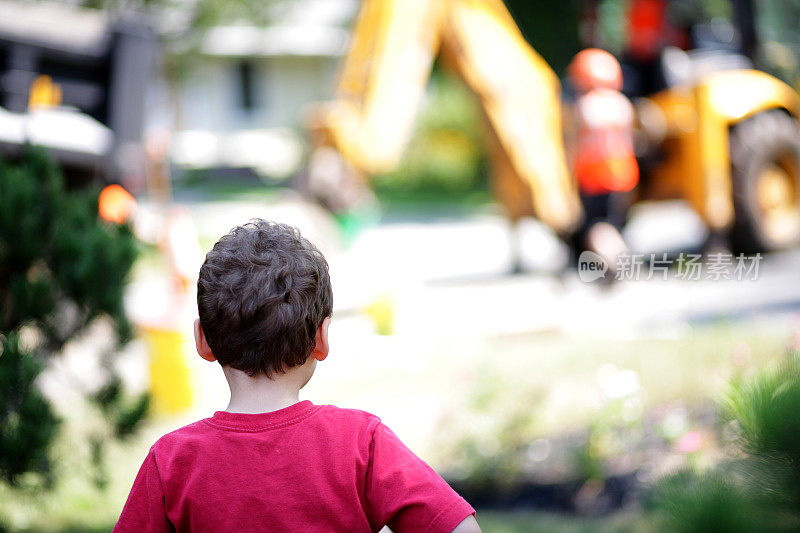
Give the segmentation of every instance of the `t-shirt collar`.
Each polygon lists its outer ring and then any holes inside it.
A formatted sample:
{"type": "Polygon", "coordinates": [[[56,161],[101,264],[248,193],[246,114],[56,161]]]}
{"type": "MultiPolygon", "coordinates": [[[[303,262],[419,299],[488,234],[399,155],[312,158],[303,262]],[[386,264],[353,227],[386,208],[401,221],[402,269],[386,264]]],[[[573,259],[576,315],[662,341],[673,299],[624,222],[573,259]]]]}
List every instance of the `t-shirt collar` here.
{"type": "Polygon", "coordinates": [[[282,409],[263,413],[233,413],[225,411],[216,411],[212,417],[205,419],[207,423],[218,428],[236,431],[261,431],[285,426],[298,422],[312,414],[319,408],[310,401],[304,400],[282,409]]]}

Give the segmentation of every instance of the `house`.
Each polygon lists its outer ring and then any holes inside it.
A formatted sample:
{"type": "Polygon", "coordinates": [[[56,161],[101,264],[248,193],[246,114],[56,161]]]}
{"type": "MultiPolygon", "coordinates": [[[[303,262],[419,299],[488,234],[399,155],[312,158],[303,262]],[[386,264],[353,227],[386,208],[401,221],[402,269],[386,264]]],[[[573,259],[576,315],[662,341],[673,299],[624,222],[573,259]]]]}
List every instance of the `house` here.
{"type": "MultiPolygon", "coordinates": [[[[349,26],[358,8],[358,0],[292,0],[275,2],[270,8],[270,24],[263,27],[241,24],[212,27],[202,37],[194,66],[179,85],[175,110],[166,126],[173,128],[172,157],[174,163],[184,168],[251,169],[262,177],[283,178],[297,170],[302,161],[304,150],[303,114],[308,103],[330,99],[341,56],[346,52],[349,36],[349,26]]],[[[168,112],[155,119],[164,122],[168,112]]]]}

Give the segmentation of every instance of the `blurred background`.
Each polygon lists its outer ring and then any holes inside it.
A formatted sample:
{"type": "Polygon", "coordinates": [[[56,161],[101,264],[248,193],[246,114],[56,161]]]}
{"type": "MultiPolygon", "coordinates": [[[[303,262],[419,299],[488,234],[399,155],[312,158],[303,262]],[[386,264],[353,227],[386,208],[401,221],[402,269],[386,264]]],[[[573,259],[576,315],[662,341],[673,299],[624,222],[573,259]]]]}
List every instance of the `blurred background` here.
{"type": "Polygon", "coordinates": [[[197,272],[207,250],[231,228],[257,216],[295,225],[328,257],[335,292],[330,355],[300,397],[374,412],[471,502],[485,531],[744,531],[795,530],[800,526],[800,250],[800,1],[790,0],[98,0],[59,2],[0,0],[0,531],[111,531],[149,445],[164,433],[225,408],[229,396],[221,370],[195,356],[192,334],[197,272]]]}

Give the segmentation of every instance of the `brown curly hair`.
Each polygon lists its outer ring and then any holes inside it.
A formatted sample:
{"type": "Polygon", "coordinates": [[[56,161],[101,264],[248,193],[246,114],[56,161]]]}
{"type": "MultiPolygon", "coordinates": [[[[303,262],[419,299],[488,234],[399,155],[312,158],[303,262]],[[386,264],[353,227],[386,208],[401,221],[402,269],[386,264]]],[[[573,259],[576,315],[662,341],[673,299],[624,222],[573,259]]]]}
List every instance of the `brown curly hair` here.
{"type": "Polygon", "coordinates": [[[268,376],[305,363],[315,346],[317,329],[332,312],[332,292],[327,262],[321,252],[292,226],[254,218],[250,223],[236,227],[218,241],[207,255],[199,274],[197,298],[200,322],[211,350],[220,364],[243,371],[250,375],[264,374],[268,376]]]}

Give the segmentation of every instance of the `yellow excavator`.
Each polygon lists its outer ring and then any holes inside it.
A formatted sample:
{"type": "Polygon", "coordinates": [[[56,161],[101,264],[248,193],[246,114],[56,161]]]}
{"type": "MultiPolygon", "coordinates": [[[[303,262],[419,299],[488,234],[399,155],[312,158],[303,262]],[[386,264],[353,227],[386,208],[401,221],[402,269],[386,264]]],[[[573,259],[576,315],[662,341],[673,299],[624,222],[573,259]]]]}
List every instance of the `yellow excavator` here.
{"type": "MultiPolygon", "coordinates": [[[[343,64],[334,101],[322,105],[314,112],[310,127],[313,148],[308,166],[311,191],[330,198],[350,195],[371,175],[396,168],[411,134],[414,119],[437,55],[458,73],[479,98],[491,129],[492,189],[512,221],[533,215],[565,238],[578,228],[582,215],[576,183],[567,166],[562,121],[561,86],[557,75],[528,44],[501,0],[364,0],[355,24],[351,46],[343,64]]],[[[669,50],[674,58],[670,64],[677,73],[656,93],[639,95],[641,138],[648,154],[641,186],[636,189],[636,200],[677,198],[686,199],[708,225],[713,235],[728,235],[736,249],[744,251],[779,250],[800,242],[800,99],[794,89],[777,78],[740,62],[710,61],[691,56],[693,52],[669,50]]],[[[753,1],[735,1],[737,10],[755,9],[753,1]]]]}

